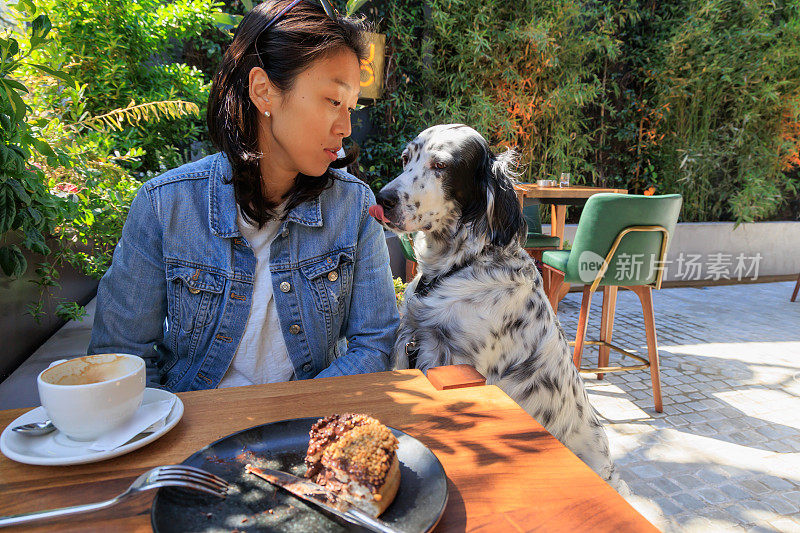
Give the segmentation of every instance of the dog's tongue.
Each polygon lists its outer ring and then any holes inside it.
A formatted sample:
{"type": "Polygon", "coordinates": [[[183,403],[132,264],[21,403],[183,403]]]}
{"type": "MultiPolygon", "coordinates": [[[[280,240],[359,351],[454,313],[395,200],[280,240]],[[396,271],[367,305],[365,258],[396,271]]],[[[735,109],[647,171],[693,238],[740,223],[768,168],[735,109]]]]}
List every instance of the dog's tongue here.
{"type": "Polygon", "coordinates": [[[375,218],[380,221],[382,221],[385,219],[384,212],[382,206],[376,204],[369,207],[369,215],[375,218]]]}

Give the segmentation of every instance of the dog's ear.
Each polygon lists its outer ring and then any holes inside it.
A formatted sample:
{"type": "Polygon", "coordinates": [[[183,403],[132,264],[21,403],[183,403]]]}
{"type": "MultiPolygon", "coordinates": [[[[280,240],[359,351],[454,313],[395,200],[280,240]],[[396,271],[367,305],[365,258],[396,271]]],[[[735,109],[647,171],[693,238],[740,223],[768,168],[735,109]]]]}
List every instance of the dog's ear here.
{"type": "Polygon", "coordinates": [[[488,234],[492,244],[498,246],[506,246],[514,240],[521,242],[527,233],[527,224],[522,213],[518,198],[514,189],[514,184],[519,174],[517,170],[518,154],[513,150],[509,150],[497,156],[489,154],[483,169],[484,175],[481,179],[485,183],[486,199],[486,213],[488,228],[488,234]]]}
{"type": "Polygon", "coordinates": [[[509,150],[497,156],[492,154],[487,143],[481,138],[474,143],[478,163],[469,171],[470,177],[464,176],[465,183],[457,190],[463,199],[457,197],[462,207],[460,224],[472,224],[474,233],[480,237],[487,236],[492,245],[499,246],[506,246],[515,239],[521,240],[527,234],[527,224],[523,216],[514,188],[514,183],[519,175],[516,169],[518,156],[515,151],[509,150]]]}

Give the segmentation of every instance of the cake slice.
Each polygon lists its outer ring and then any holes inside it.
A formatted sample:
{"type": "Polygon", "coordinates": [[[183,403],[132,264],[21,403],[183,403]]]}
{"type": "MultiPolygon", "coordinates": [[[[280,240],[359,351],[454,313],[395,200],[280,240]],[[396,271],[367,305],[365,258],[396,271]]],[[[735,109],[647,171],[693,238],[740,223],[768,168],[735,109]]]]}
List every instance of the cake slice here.
{"type": "Polygon", "coordinates": [[[375,517],[379,516],[391,503],[396,495],[400,480],[399,462],[397,456],[398,440],[388,428],[372,417],[361,414],[343,414],[330,416],[319,420],[312,426],[305,463],[308,468],[307,477],[316,483],[337,494],[375,517]]]}

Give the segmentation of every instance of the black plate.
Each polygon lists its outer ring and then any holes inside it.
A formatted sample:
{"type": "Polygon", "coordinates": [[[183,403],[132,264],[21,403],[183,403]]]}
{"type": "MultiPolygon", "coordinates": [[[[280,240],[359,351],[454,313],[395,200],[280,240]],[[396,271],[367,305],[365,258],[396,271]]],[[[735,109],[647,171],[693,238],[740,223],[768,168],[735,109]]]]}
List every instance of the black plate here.
{"type": "MultiPolygon", "coordinates": [[[[222,438],[192,455],[182,463],[209,471],[227,480],[234,486],[225,500],[199,492],[173,488],[163,488],[158,490],[151,509],[151,520],[154,531],[159,533],[180,532],[264,531],[287,532],[328,532],[353,531],[353,527],[253,475],[244,473],[244,465],[248,463],[284,471],[300,476],[305,474],[304,458],[308,445],[310,427],[319,418],[301,418],[281,421],[253,427],[222,438]]],[[[383,520],[404,531],[411,533],[426,532],[435,526],[444,510],[447,499],[447,484],[444,469],[434,454],[419,441],[399,430],[390,428],[399,441],[398,456],[401,474],[401,480],[396,498],[381,516],[383,520]]]]}

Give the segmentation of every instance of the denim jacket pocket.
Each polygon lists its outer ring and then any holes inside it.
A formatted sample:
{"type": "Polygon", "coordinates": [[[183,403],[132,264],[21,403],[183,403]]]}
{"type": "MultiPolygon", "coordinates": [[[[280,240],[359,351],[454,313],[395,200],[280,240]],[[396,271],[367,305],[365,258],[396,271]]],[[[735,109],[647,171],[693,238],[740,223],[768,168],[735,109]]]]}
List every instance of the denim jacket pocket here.
{"type": "Polygon", "coordinates": [[[168,284],[168,319],[174,327],[189,333],[208,324],[213,317],[215,309],[225,285],[226,276],[200,267],[183,265],[167,264],[166,272],[168,284]]]}
{"type": "Polygon", "coordinates": [[[308,281],[312,289],[315,304],[318,311],[325,313],[337,314],[342,312],[344,308],[344,299],[349,293],[352,281],[353,267],[353,254],[344,250],[338,250],[302,265],[301,272],[308,281]]]}

